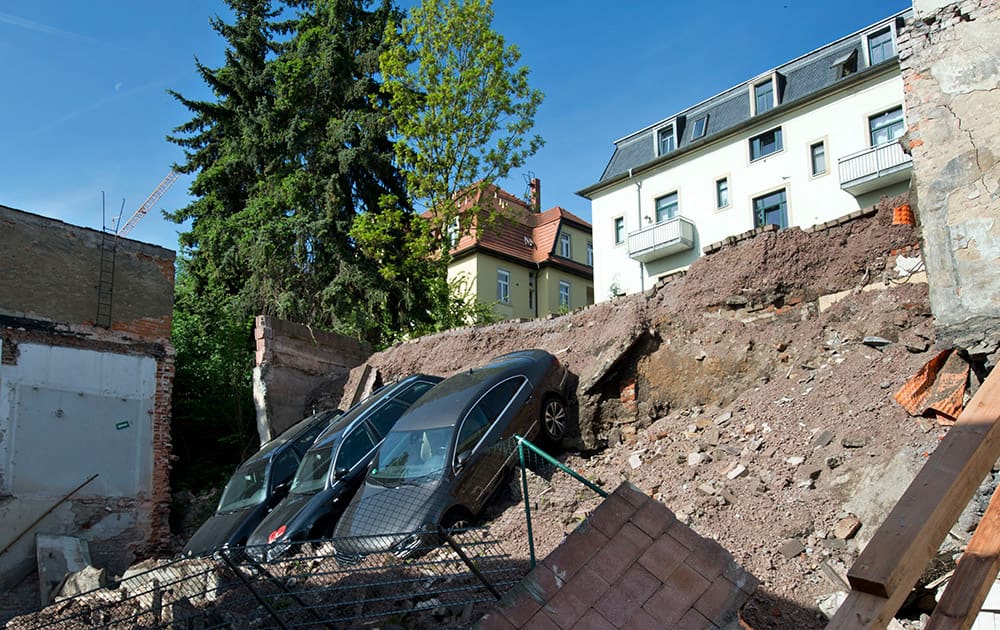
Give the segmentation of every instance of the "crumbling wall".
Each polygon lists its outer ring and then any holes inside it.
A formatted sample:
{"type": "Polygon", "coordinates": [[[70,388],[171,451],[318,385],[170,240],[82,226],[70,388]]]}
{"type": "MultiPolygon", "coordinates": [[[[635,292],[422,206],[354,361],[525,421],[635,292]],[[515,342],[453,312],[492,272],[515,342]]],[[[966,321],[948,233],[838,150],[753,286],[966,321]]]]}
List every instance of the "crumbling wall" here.
{"type": "Polygon", "coordinates": [[[1000,7],[992,0],[965,0],[953,3],[925,0],[915,2],[916,16],[899,35],[899,52],[904,82],[906,112],[909,128],[904,141],[913,157],[914,184],[924,239],[924,249],[938,340],[940,345],[961,347],[995,365],[1000,347],[1000,220],[1000,119],[995,115],[1000,109],[1000,7]]]}
{"type": "Polygon", "coordinates": [[[259,435],[262,443],[278,435],[304,417],[314,412],[335,407],[342,396],[344,385],[350,370],[364,361],[371,353],[367,345],[350,338],[267,316],[257,316],[255,323],[256,357],[253,375],[253,389],[259,435]]]}
{"type": "Polygon", "coordinates": [[[0,591],[14,586],[35,568],[34,534],[38,532],[79,536],[89,540],[95,563],[113,571],[125,568],[138,557],[169,547],[169,480],[171,456],[170,421],[175,352],[170,342],[175,254],[170,250],[125,239],[117,239],[110,326],[96,327],[102,233],[0,205],[0,312],[0,546],[8,545],[23,532],[27,532],[0,557],[0,591]],[[57,507],[32,528],[31,523],[96,471],[99,476],[57,507]]]}

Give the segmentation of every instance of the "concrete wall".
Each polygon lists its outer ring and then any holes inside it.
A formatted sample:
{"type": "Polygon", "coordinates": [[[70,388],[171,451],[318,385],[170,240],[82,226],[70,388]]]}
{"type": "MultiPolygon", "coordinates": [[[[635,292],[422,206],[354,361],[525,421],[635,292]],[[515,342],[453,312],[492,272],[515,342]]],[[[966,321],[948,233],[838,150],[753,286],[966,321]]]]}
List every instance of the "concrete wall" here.
{"type": "Polygon", "coordinates": [[[938,1],[914,3],[918,14],[900,35],[900,57],[903,70],[907,116],[911,123],[907,138],[912,155],[918,215],[922,228],[931,302],[939,345],[965,347],[971,354],[988,357],[995,366],[1000,346],[1000,152],[1000,64],[1000,6],[990,0],[970,0],[946,5],[938,1]]]}
{"type": "Polygon", "coordinates": [[[301,419],[317,411],[336,407],[343,393],[343,388],[350,370],[363,362],[371,353],[367,345],[345,336],[312,329],[306,326],[266,316],[257,316],[255,324],[256,358],[253,378],[254,398],[261,444],[278,435],[301,419]]]}
{"type": "Polygon", "coordinates": [[[174,252],[123,238],[117,241],[111,322],[108,328],[93,326],[96,317],[102,233],[1,206],[0,208],[0,306],[0,499],[0,545],[6,545],[72,489],[96,472],[98,477],[57,508],[0,558],[0,589],[15,585],[34,568],[34,533],[77,535],[89,541],[95,564],[119,572],[136,558],[169,546],[170,403],[175,355],[170,343],[174,252]]]}
{"type": "Polygon", "coordinates": [[[905,184],[858,198],[840,188],[837,159],[870,147],[868,117],[903,103],[903,86],[899,72],[890,68],[869,80],[787,112],[784,116],[719,140],[650,171],[592,195],[593,238],[595,250],[594,283],[597,301],[609,299],[612,285],[627,293],[651,288],[656,277],[686,268],[700,255],[700,247],[754,228],[752,198],[783,188],[786,192],[789,226],[809,227],[853,212],[877,201],[882,194],[893,195],[905,190],[905,184]],[[696,223],[695,246],[689,250],[651,262],[645,270],[628,256],[627,243],[614,243],[614,218],[624,217],[626,235],[647,225],[644,217],[655,217],[655,200],[674,191],[678,194],[679,214],[696,223]],[[750,163],[748,139],[778,126],[782,128],[783,150],[750,163]],[[820,141],[826,141],[827,172],[819,176],[811,176],[809,146],[820,141]],[[715,181],[728,177],[730,205],[717,210],[715,181]]]}

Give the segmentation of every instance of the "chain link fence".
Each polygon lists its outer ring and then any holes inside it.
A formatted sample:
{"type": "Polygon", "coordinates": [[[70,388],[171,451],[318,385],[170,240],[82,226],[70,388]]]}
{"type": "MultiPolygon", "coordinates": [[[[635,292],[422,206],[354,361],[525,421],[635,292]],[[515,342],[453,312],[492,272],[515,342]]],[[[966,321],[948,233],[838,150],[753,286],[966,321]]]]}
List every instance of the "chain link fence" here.
{"type": "MultiPolygon", "coordinates": [[[[474,515],[453,519],[448,529],[440,526],[366,536],[347,536],[277,542],[270,545],[220,549],[211,557],[167,560],[135,566],[112,585],[63,599],[43,610],[9,621],[8,629],[59,628],[243,628],[366,627],[374,623],[389,623],[404,627],[469,628],[595,507],[608,493],[527,440],[518,438],[497,444],[494,455],[506,463],[500,483],[491,485],[472,474],[470,483],[491,491],[481,515],[489,527],[465,527],[474,515]]],[[[396,502],[395,509],[401,512],[417,507],[396,502]]],[[[388,518],[388,512],[376,512],[380,518],[388,518]]]]}

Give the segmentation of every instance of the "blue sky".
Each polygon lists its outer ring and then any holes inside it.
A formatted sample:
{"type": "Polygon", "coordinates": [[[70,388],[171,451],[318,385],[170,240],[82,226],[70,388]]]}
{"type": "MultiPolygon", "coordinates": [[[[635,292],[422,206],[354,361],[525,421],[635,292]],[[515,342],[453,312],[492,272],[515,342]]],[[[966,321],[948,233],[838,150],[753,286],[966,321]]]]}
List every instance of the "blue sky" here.
{"type": "MultiPolygon", "coordinates": [[[[0,6],[0,83],[4,88],[0,104],[0,204],[90,227],[102,227],[101,192],[105,191],[108,220],[125,204],[125,219],[139,206],[183,153],[164,139],[171,129],[189,119],[188,112],[165,92],[170,88],[195,99],[210,96],[193,69],[195,56],[211,67],[222,63],[222,40],[208,27],[209,16],[227,13],[220,0],[89,0],[5,0],[0,6]]],[[[496,29],[521,48],[522,62],[531,68],[531,83],[547,95],[536,119],[536,130],[547,144],[502,186],[516,194],[525,193],[524,173],[531,172],[542,180],[542,207],[560,205],[589,219],[589,202],[574,193],[597,180],[611,155],[613,141],[760,73],[909,6],[904,1],[826,0],[680,2],[640,0],[625,3],[495,0],[496,29]]],[[[173,210],[188,204],[189,176],[180,178],[131,234],[132,238],[176,249],[178,227],[162,218],[159,209],[173,210]]]]}

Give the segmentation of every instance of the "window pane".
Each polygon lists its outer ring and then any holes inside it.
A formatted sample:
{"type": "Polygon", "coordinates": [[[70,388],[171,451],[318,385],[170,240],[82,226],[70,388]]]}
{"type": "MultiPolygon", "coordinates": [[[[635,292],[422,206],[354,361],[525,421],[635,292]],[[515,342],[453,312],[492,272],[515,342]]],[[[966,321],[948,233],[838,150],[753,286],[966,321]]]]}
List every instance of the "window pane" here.
{"type": "Polygon", "coordinates": [[[567,258],[571,258],[571,238],[569,234],[562,234],[560,237],[561,251],[561,255],[567,258]]]}
{"type": "Polygon", "coordinates": [[[810,147],[812,175],[818,175],[826,172],[825,146],[824,143],[816,143],[810,147]]]}
{"type": "Polygon", "coordinates": [[[895,53],[893,45],[891,30],[888,28],[869,37],[869,44],[870,62],[872,66],[881,63],[894,56],[895,53]]]}
{"type": "Polygon", "coordinates": [[[366,455],[374,448],[375,442],[364,424],[360,426],[345,438],[342,445],[335,464],[335,469],[352,469],[366,455]]]}
{"type": "Polygon", "coordinates": [[[667,128],[661,129],[658,133],[658,143],[659,155],[663,155],[675,149],[674,130],[672,126],[667,128]]]}
{"type": "Polygon", "coordinates": [[[382,406],[370,416],[369,421],[374,425],[376,429],[382,436],[386,435],[402,414],[406,411],[408,405],[399,401],[393,400],[382,406]]]}
{"type": "Polygon", "coordinates": [[[717,208],[723,208],[729,205],[728,178],[724,178],[716,181],[717,190],[717,208]]]}
{"type": "Polygon", "coordinates": [[[569,308],[570,304],[570,284],[564,281],[560,281],[559,286],[559,299],[560,307],[569,308]]]}
{"type": "Polygon", "coordinates": [[[504,270],[497,270],[497,300],[501,303],[509,303],[509,293],[510,275],[508,271],[504,270]]]}
{"type": "Polygon", "coordinates": [[[773,108],[774,101],[773,98],[773,87],[772,83],[769,79],[767,82],[756,85],[754,87],[756,113],[761,114],[773,108]]]}
{"type": "Polygon", "coordinates": [[[702,138],[705,134],[707,129],[707,123],[708,115],[699,118],[694,121],[693,129],[692,134],[692,139],[702,138]]]}
{"type": "Polygon", "coordinates": [[[623,242],[624,238],[624,219],[621,217],[614,219],[614,238],[616,244],[623,242]]]}
{"type": "Polygon", "coordinates": [[[902,107],[898,107],[870,118],[871,141],[873,147],[891,142],[899,138],[905,131],[905,124],[903,118],[902,107]]]}
{"type": "Polygon", "coordinates": [[[506,408],[525,382],[524,377],[517,377],[506,380],[495,387],[481,399],[477,405],[482,411],[490,423],[494,422],[506,408]]]}
{"type": "Polygon", "coordinates": [[[751,160],[755,160],[781,150],[782,148],[782,135],[780,127],[754,137],[750,139],[751,160]]]}
{"type": "Polygon", "coordinates": [[[678,197],[677,193],[672,193],[656,200],[656,223],[677,217],[678,209],[678,197]]]}
{"type": "Polygon", "coordinates": [[[463,424],[459,434],[455,452],[456,456],[472,449],[486,432],[491,422],[478,404],[470,412],[463,424]]]}
{"type": "Polygon", "coordinates": [[[773,224],[783,228],[787,227],[786,196],[785,191],[781,190],[761,197],[755,198],[753,201],[755,220],[755,227],[760,227],[773,224]]]}
{"type": "Polygon", "coordinates": [[[593,246],[592,242],[587,242],[587,263],[589,266],[593,266],[593,246]]]}

